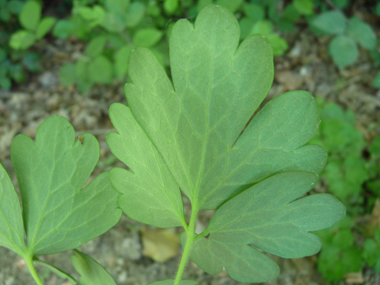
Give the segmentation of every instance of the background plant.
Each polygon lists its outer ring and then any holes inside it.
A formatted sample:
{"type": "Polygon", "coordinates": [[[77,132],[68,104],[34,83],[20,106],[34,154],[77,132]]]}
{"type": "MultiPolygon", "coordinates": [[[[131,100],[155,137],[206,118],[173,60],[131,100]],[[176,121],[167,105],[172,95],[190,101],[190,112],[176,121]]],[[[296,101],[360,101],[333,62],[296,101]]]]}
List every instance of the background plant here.
{"type": "Polygon", "coordinates": [[[358,218],[366,215],[370,215],[380,197],[380,136],[373,138],[371,142],[367,143],[362,133],[356,126],[356,119],[354,114],[351,110],[344,111],[339,105],[319,99],[319,103],[321,122],[318,135],[311,142],[323,146],[329,154],[327,164],[321,176],[327,184],[328,190],[339,198],[345,205],[347,209],[347,217],[335,226],[318,234],[321,238],[324,246],[318,260],[318,269],[328,281],[336,281],[342,278],[347,273],[361,271],[364,265],[375,266],[375,270],[379,273],[380,253],[376,248],[378,244],[379,231],[374,224],[357,222],[358,218]],[[368,157],[362,156],[368,151],[368,157]],[[360,242],[360,236],[365,242],[360,242]]]}

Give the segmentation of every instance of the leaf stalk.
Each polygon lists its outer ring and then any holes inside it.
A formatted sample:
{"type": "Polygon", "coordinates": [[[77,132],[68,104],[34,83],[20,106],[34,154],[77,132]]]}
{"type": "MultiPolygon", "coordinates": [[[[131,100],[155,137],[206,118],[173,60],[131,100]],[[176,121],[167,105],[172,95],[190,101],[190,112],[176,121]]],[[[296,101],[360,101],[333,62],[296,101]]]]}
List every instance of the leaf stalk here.
{"type": "Polygon", "coordinates": [[[28,268],[33,278],[38,285],[44,285],[42,281],[40,279],[37,273],[33,263],[33,256],[29,255],[25,256],[24,257],[25,261],[28,268]]]}
{"type": "Polygon", "coordinates": [[[195,232],[195,224],[197,215],[199,210],[198,209],[197,205],[193,205],[189,225],[186,229],[185,227],[186,233],[186,242],[177,273],[174,283],[174,285],[179,285],[181,281],[184,270],[186,266],[190,251],[194,242],[195,232]]]}

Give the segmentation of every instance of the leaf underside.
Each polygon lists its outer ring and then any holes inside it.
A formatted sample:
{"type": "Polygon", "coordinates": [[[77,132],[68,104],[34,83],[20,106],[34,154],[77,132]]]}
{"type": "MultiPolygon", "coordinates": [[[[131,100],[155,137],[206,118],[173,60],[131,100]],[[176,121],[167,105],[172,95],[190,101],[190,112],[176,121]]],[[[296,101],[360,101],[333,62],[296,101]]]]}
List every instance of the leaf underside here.
{"type": "MultiPolygon", "coordinates": [[[[203,209],[219,209],[217,213],[256,187],[275,180],[282,190],[271,189],[273,197],[290,193],[297,181],[290,183],[288,179],[304,179],[312,177],[315,184],[318,174],[325,165],[326,153],[322,147],[307,144],[315,135],[319,122],[316,103],[311,94],[304,91],[292,91],[276,97],[264,106],[247,125],[252,115],[259,107],[269,90],[273,79],[273,58],[270,46],[260,35],[249,36],[239,45],[239,26],[234,16],[222,7],[211,5],[200,12],[193,26],[187,19],[179,20],[173,27],[170,40],[171,81],[152,53],[148,49],[140,48],[131,52],[129,64],[129,75],[133,83],[124,86],[129,107],[119,104],[113,104],[110,109],[110,118],[118,132],[107,135],[107,142],[111,151],[131,169],[114,168],[110,175],[113,186],[122,194],[117,203],[126,214],[139,221],[161,227],[177,226],[185,223],[180,189],[190,198],[194,212],[203,209]],[[280,182],[291,188],[284,188],[280,182]]],[[[247,244],[256,245],[248,238],[240,238],[240,233],[233,232],[226,234],[211,227],[215,222],[210,221],[210,239],[199,238],[190,257],[206,271],[215,274],[233,262],[239,265],[226,269],[235,280],[270,280],[278,274],[277,265],[265,255],[247,244]],[[216,243],[218,237],[222,236],[226,244],[216,243]],[[256,277],[252,272],[261,271],[256,277]],[[225,259],[231,259],[231,263],[225,263],[225,259]],[[233,242],[236,235],[239,240],[233,242]],[[203,257],[198,259],[197,254],[203,257]]],[[[278,254],[284,257],[313,254],[319,250],[319,240],[307,232],[312,229],[299,227],[298,235],[286,228],[283,233],[290,240],[306,238],[308,252],[295,242],[296,250],[278,254]]],[[[330,209],[332,222],[342,217],[342,207],[335,199],[329,198],[319,198],[323,206],[330,209]]],[[[301,195],[288,198],[278,211],[272,209],[276,217],[289,208],[286,204],[306,193],[310,188],[304,186],[297,190],[301,195]]],[[[310,223],[326,215],[313,211],[310,223]]],[[[227,215],[224,225],[230,223],[240,225],[239,219],[233,220],[227,215]]],[[[271,253],[270,246],[261,249],[271,253]]],[[[241,235],[246,235],[244,228],[240,228],[241,235]]],[[[276,234],[272,229],[268,237],[276,234]]],[[[266,220],[269,226],[275,221],[266,220]]],[[[252,204],[256,200],[248,199],[252,204]]]]}
{"type": "Polygon", "coordinates": [[[0,188],[5,195],[1,195],[0,206],[0,220],[5,216],[7,222],[0,222],[0,244],[13,250],[22,256],[44,254],[52,254],[75,248],[103,233],[117,223],[121,215],[121,211],[117,207],[116,200],[119,195],[113,189],[109,179],[109,173],[105,172],[101,174],[82,190],[99,158],[99,145],[95,137],[90,134],[84,134],[81,141],[75,141],[75,132],[72,126],[64,117],[52,116],[44,121],[38,128],[35,142],[26,135],[19,135],[15,137],[11,147],[11,157],[19,184],[23,207],[23,218],[21,218],[21,209],[17,195],[4,169],[0,169],[1,184],[0,188]],[[23,223],[25,227],[28,244],[27,249],[23,243],[24,237],[23,223]]]}

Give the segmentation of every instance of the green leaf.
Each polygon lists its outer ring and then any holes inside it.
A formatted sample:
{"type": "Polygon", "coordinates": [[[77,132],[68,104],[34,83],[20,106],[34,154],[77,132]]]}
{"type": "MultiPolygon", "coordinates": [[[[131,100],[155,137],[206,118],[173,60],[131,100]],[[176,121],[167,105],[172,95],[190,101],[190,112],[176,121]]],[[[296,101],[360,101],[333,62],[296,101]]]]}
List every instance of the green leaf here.
{"type": "Polygon", "coordinates": [[[328,48],[329,53],[340,70],[351,64],[355,62],[358,56],[358,51],[355,41],[350,38],[346,36],[342,35],[340,35],[332,39],[329,45],[329,50],[328,48]]]}
{"type": "Polygon", "coordinates": [[[12,79],[19,83],[24,81],[25,79],[25,74],[23,69],[21,65],[19,64],[12,64],[9,69],[9,74],[12,79]]]}
{"type": "Polygon", "coordinates": [[[244,3],[243,6],[243,10],[246,16],[252,20],[256,21],[265,19],[265,12],[262,6],[255,4],[248,3],[244,3]]]}
{"type": "Polygon", "coordinates": [[[251,35],[252,27],[254,26],[255,22],[255,21],[249,18],[243,17],[239,22],[240,29],[241,33],[241,39],[244,39],[250,35],[251,35]]]}
{"type": "Polygon", "coordinates": [[[88,21],[91,27],[94,27],[101,24],[103,21],[105,16],[105,12],[103,8],[102,7],[98,5],[94,5],[93,7],[80,7],[75,10],[77,11],[82,18],[88,21]]]}
{"type": "Polygon", "coordinates": [[[276,56],[283,55],[288,48],[288,44],[286,40],[278,35],[276,34],[271,34],[267,36],[266,37],[266,38],[270,44],[273,50],[273,55],[276,56]]]}
{"type": "Polygon", "coordinates": [[[163,32],[154,28],[147,28],[145,29],[140,29],[134,34],[133,38],[133,42],[136,47],[151,47],[158,43],[161,38],[162,38],[163,34],[163,32]]]}
{"type": "Polygon", "coordinates": [[[19,16],[19,19],[22,26],[26,29],[32,31],[36,31],[37,28],[40,21],[42,8],[40,2],[36,0],[32,0],[27,2],[26,2],[19,16]]]}
{"type": "Polygon", "coordinates": [[[251,34],[259,34],[263,36],[267,36],[272,34],[273,32],[273,25],[270,21],[264,20],[262,21],[257,21],[253,27],[252,26],[251,34]]]}
{"type": "Polygon", "coordinates": [[[28,31],[24,30],[19,30],[21,31],[18,31],[13,34],[12,35],[9,42],[10,47],[17,50],[22,49],[26,49],[33,45],[35,43],[36,39],[34,34],[28,31]]]}
{"type": "Polygon", "coordinates": [[[59,20],[55,26],[54,25],[53,34],[54,36],[60,38],[66,38],[74,32],[72,31],[76,28],[75,27],[74,23],[68,20],[59,20]]]}
{"type": "Polygon", "coordinates": [[[41,55],[37,53],[28,53],[23,57],[22,61],[23,65],[30,71],[35,72],[41,71],[41,65],[40,63],[41,55]]]}
{"type": "Polygon", "coordinates": [[[170,42],[170,61],[175,90],[164,71],[150,51],[146,49],[137,49],[131,53],[129,65],[129,75],[133,82],[125,87],[129,106],[134,117],[161,154],[170,171],[182,190],[200,208],[214,209],[226,200],[260,180],[279,172],[304,169],[318,173],[324,165],[326,156],[324,150],[316,146],[301,147],[314,136],[319,122],[315,101],[309,93],[301,91],[290,92],[277,97],[264,107],[254,118],[237,142],[235,142],[249,119],[265,97],[271,85],[273,76],[273,65],[270,45],[260,36],[254,35],[247,38],[238,49],[239,35],[239,26],[232,14],[219,6],[210,6],[201,12],[196,21],[196,28],[186,20],[179,20],[174,26],[170,42]]]}
{"type": "Polygon", "coordinates": [[[346,208],[334,197],[327,194],[317,194],[298,199],[312,189],[318,180],[318,175],[308,172],[288,172],[275,175],[257,184],[223,204],[214,214],[206,230],[197,239],[190,254],[190,259],[207,272],[211,274],[218,274],[224,267],[232,278],[240,282],[264,282],[276,278],[279,272],[277,264],[265,254],[259,250],[285,258],[299,258],[317,253],[322,248],[319,238],[309,232],[326,228],[331,226],[344,217],[346,208]]]}
{"type": "Polygon", "coordinates": [[[125,45],[123,47],[116,51],[114,58],[116,73],[118,78],[123,78],[127,74],[129,57],[131,52],[133,48],[131,46],[125,45]]]}
{"type": "Polygon", "coordinates": [[[241,6],[243,4],[243,0],[233,0],[235,1],[227,0],[216,0],[215,4],[219,5],[225,8],[231,12],[231,13],[235,13],[241,6]]]}
{"type": "Polygon", "coordinates": [[[349,0],[332,0],[332,1],[337,7],[342,9],[346,7],[349,3],[349,0]]]}
{"type": "Polygon", "coordinates": [[[334,245],[326,245],[322,250],[319,256],[318,261],[318,270],[323,276],[327,281],[337,281],[343,278],[345,274],[360,271],[363,265],[362,254],[361,249],[355,246],[348,248],[344,250],[340,250],[338,246],[334,245]]]}
{"type": "Polygon", "coordinates": [[[129,28],[135,27],[143,18],[145,13],[145,5],[141,2],[133,2],[129,7],[129,8],[125,16],[125,26],[129,28]]]}
{"type": "Polygon", "coordinates": [[[26,249],[24,241],[24,227],[23,223],[20,203],[16,191],[8,174],[0,162],[0,230],[0,245],[6,247],[11,250],[22,256],[26,249]]]}
{"type": "Polygon", "coordinates": [[[81,276],[79,281],[81,285],[117,285],[111,275],[107,272],[105,268],[92,258],[89,256],[77,250],[74,250],[75,255],[71,255],[71,261],[73,265],[76,270],[81,276]]]}
{"type": "Polygon", "coordinates": [[[20,14],[25,3],[21,1],[17,0],[11,0],[10,2],[9,0],[7,7],[11,13],[18,15],[20,14]]]}
{"type": "Polygon", "coordinates": [[[293,3],[294,6],[299,13],[303,15],[312,15],[313,13],[313,2],[310,0],[294,0],[293,3]]]}
{"type": "Polygon", "coordinates": [[[354,17],[350,19],[348,28],[347,29],[347,36],[358,42],[361,46],[367,49],[371,50],[375,48],[376,44],[376,36],[373,30],[370,25],[366,23],[355,17],[354,17]]]}
{"type": "Polygon", "coordinates": [[[373,87],[379,89],[380,89],[380,71],[378,72],[377,72],[372,84],[373,84],[373,87]]]}
{"type": "Polygon", "coordinates": [[[180,226],[186,224],[183,212],[183,204],[181,194],[179,188],[159,153],[142,129],[133,118],[129,108],[121,104],[116,103],[111,105],[109,112],[111,121],[120,134],[112,133],[108,134],[106,141],[113,154],[130,168],[133,172],[118,168],[111,169],[111,181],[116,190],[123,194],[118,201],[119,206],[128,216],[138,221],[160,227],[171,227],[180,226]]]}
{"type": "Polygon", "coordinates": [[[93,58],[94,58],[101,54],[103,51],[107,40],[105,36],[97,36],[92,39],[86,47],[85,53],[88,57],[93,58]]]}
{"type": "Polygon", "coordinates": [[[4,89],[10,89],[11,85],[12,85],[11,81],[8,77],[4,77],[0,76],[0,87],[4,89]]]}
{"type": "MultiPolygon", "coordinates": [[[[185,19],[178,20],[171,31],[170,46],[171,81],[151,51],[145,48],[138,48],[131,53],[129,63],[129,76],[132,82],[125,86],[128,107],[119,104],[113,105],[110,111],[111,120],[119,134],[108,134],[107,142],[114,155],[127,165],[131,171],[117,168],[111,170],[111,182],[122,195],[118,204],[127,214],[140,221],[164,227],[183,223],[183,210],[180,190],[189,197],[192,207],[191,225],[183,225],[188,233],[192,230],[195,214],[202,209],[217,209],[208,227],[201,235],[197,235],[189,257],[209,273],[216,274],[225,267],[230,276],[241,282],[264,282],[276,277],[278,273],[278,266],[264,253],[255,248],[283,257],[296,258],[316,253],[321,245],[319,238],[308,232],[329,227],[344,216],[344,206],[331,196],[326,194],[314,195],[299,199],[316,184],[318,176],[326,161],[326,152],[316,145],[306,145],[316,134],[319,122],[316,102],[309,92],[297,91],[285,93],[272,99],[253,116],[269,91],[273,78],[273,56],[269,43],[260,35],[249,36],[239,45],[239,26],[234,16],[223,7],[211,5],[200,12],[194,24],[185,19]]],[[[190,244],[195,240],[191,231],[190,244]]],[[[182,245],[187,237],[182,234],[182,245]]]]}
{"type": "Polygon", "coordinates": [[[68,86],[72,85],[76,82],[77,78],[76,73],[76,66],[73,64],[67,63],[69,64],[66,64],[60,68],[59,73],[60,81],[63,86],[68,86]]]}
{"type": "Polygon", "coordinates": [[[63,279],[67,279],[71,284],[76,285],[77,283],[75,279],[72,276],[65,272],[43,261],[41,261],[37,259],[35,259],[34,261],[33,259],[33,264],[36,264],[44,267],[48,269],[49,271],[63,279]]]}
{"type": "Polygon", "coordinates": [[[369,151],[371,154],[372,155],[376,156],[380,156],[380,135],[376,136],[372,141],[370,146],[369,147],[369,151]]]}
{"type": "Polygon", "coordinates": [[[113,74],[113,67],[111,62],[104,56],[98,56],[89,63],[88,68],[88,72],[89,80],[96,83],[110,83],[112,82],[113,74]]]}
{"type": "Polygon", "coordinates": [[[56,19],[51,17],[46,17],[42,19],[42,20],[39,24],[36,33],[36,38],[39,39],[43,38],[50,29],[52,28],[56,21],[56,19]]]}
{"type": "Polygon", "coordinates": [[[340,12],[338,11],[329,11],[321,14],[317,16],[311,21],[311,25],[315,28],[327,34],[341,34],[345,31],[346,27],[346,19],[344,15],[340,12]]]}
{"type": "Polygon", "coordinates": [[[380,258],[380,243],[378,243],[373,239],[366,239],[363,248],[363,257],[367,263],[371,266],[375,266],[377,262],[380,258]]]}
{"type": "MultiPolygon", "coordinates": [[[[174,279],[167,279],[163,280],[157,281],[147,284],[150,285],[174,285],[174,279]]],[[[199,283],[197,281],[188,279],[182,279],[180,283],[180,285],[198,285],[199,283]]]]}
{"type": "Polygon", "coordinates": [[[164,0],[164,6],[163,4],[165,12],[169,15],[172,15],[176,10],[178,8],[179,0],[164,0]]]}
{"type": "Polygon", "coordinates": [[[122,213],[117,209],[116,202],[118,195],[111,186],[108,172],[102,173],[83,189],[82,189],[96,165],[99,158],[99,144],[94,136],[87,133],[82,136],[82,144],[79,140],[75,142],[75,132],[72,126],[64,117],[52,116],[44,121],[38,128],[35,142],[26,135],[17,135],[13,141],[11,148],[11,157],[19,184],[23,207],[23,216],[28,242],[28,255],[52,254],[75,248],[84,243],[100,235],[117,223],[122,213]]]}

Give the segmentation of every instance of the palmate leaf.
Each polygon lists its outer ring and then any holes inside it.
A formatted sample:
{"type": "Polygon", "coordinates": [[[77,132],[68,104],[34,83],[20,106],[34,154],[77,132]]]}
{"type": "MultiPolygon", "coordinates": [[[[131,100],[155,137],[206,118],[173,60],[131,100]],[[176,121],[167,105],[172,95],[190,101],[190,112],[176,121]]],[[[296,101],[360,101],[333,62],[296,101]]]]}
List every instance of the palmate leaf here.
{"type": "Polygon", "coordinates": [[[276,278],[279,272],[277,264],[257,248],[269,253],[286,258],[298,258],[315,254],[320,250],[321,246],[320,238],[308,231],[314,231],[330,227],[342,218],[345,213],[345,208],[336,198],[328,194],[312,195],[302,199],[295,200],[314,187],[319,178],[316,174],[309,172],[288,172],[275,175],[259,183],[225,203],[216,211],[207,228],[197,240],[193,246],[190,258],[209,274],[218,274],[224,267],[231,277],[241,282],[264,282],[276,278]]]}
{"type": "Polygon", "coordinates": [[[19,184],[23,208],[23,218],[21,218],[21,210],[17,195],[11,182],[4,169],[0,170],[1,183],[0,218],[0,245],[7,247],[26,259],[34,255],[51,254],[75,248],[105,232],[119,221],[121,212],[116,203],[118,195],[113,189],[109,180],[109,173],[105,172],[101,174],[82,190],[81,189],[87,181],[99,158],[99,145],[95,137],[90,134],[84,134],[81,140],[75,141],[75,130],[65,118],[57,116],[52,116],[44,121],[38,128],[35,142],[26,135],[18,135],[14,140],[11,147],[11,157],[19,184]],[[28,247],[24,243],[24,231],[25,226],[28,247]]]}
{"type": "MultiPolygon", "coordinates": [[[[134,219],[160,227],[183,225],[188,234],[191,228],[191,221],[188,227],[184,222],[180,188],[189,198],[192,205],[192,215],[202,209],[227,209],[225,205],[232,205],[253,191],[271,183],[279,185],[267,191],[278,209],[273,208],[272,219],[260,221],[251,228],[259,227],[261,223],[277,225],[274,220],[292,207],[286,205],[307,192],[315,182],[326,161],[326,152],[322,147],[307,144],[316,133],[319,122],[316,103],[311,94],[304,91],[293,91],[278,96],[265,105],[247,125],[252,115],[259,107],[269,90],[273,79],[273,58],[271,48],[267,41],[259,35],[248,36],[239,46],[239,26],[234,16],[223,7],[211,5],[202,10],[193,25],[187,19],[179,20],[173,27],[170,40],[170,57],[172,82],[151,52],[143,47],[130,53],[129,73],[132,83],[125,86],[128,105],[115,104],[110,107],[110,118],[118,132],[109,134],[107,141],[112,152],[132,170],[112,169],[110,175],[113,186],[123,194],[118,202],[123,211],[134,219]],[[308,187],[299,184],[296,179],[307,180],[308,187]],[[279,198],[283,203],[275,203],[279,198]]],[[[218,273],[224,265],[234,279],[244,280],[269,280],[278,273],[277,265],[264,254],[249,246],[258,240],[247,238],[247,228],[240,228],[239,217],[231,218],[226,215],[225,225],[238,225],[235,232],[224,233],[219,226],[214,229],[211,223],[209,230],[197,238],[191,258],[209,273],[218,273]],[[218,236],[224,235],[225,244],[214,248],[214,242],[218,236]],[[209,248],[203,247],[208,233],[213,245],[209,248]],[[254,273],[261,270],[260,274],[255,277],[254,273]],[[197,260],[197,254],[203,256],[197,260]]],[[[318,238],[307,232],[317,228],[327,227],[344,214],[344,209],[334,198],[321,198],[306,200],[306,204],[313,203],[313,212],[305,212],[305,217],[311,217],[309,228],[305,219],[301,225],[296,221],[296,217],[288,216],[291,229],[299,229],[296,233],[286,228],[281,232],[289,243],[288,251],[277,252],[268,245],[261,249],[284,257],[301,256],[317,253],[320,246],[318,238]],[[318,207],[329,209],[331,223],[313,225],[327,215],[314,210],[318,207]],[[310,245],[290,242],[297,239],[310,245]]],[[[272,228],[261,234],[275,239],[276,233],[272,228]]],[[[256,199],[247,199],[246,209],[256,199]]],[[[308,210],[304,207],[296,213],[308,210]]]]}

